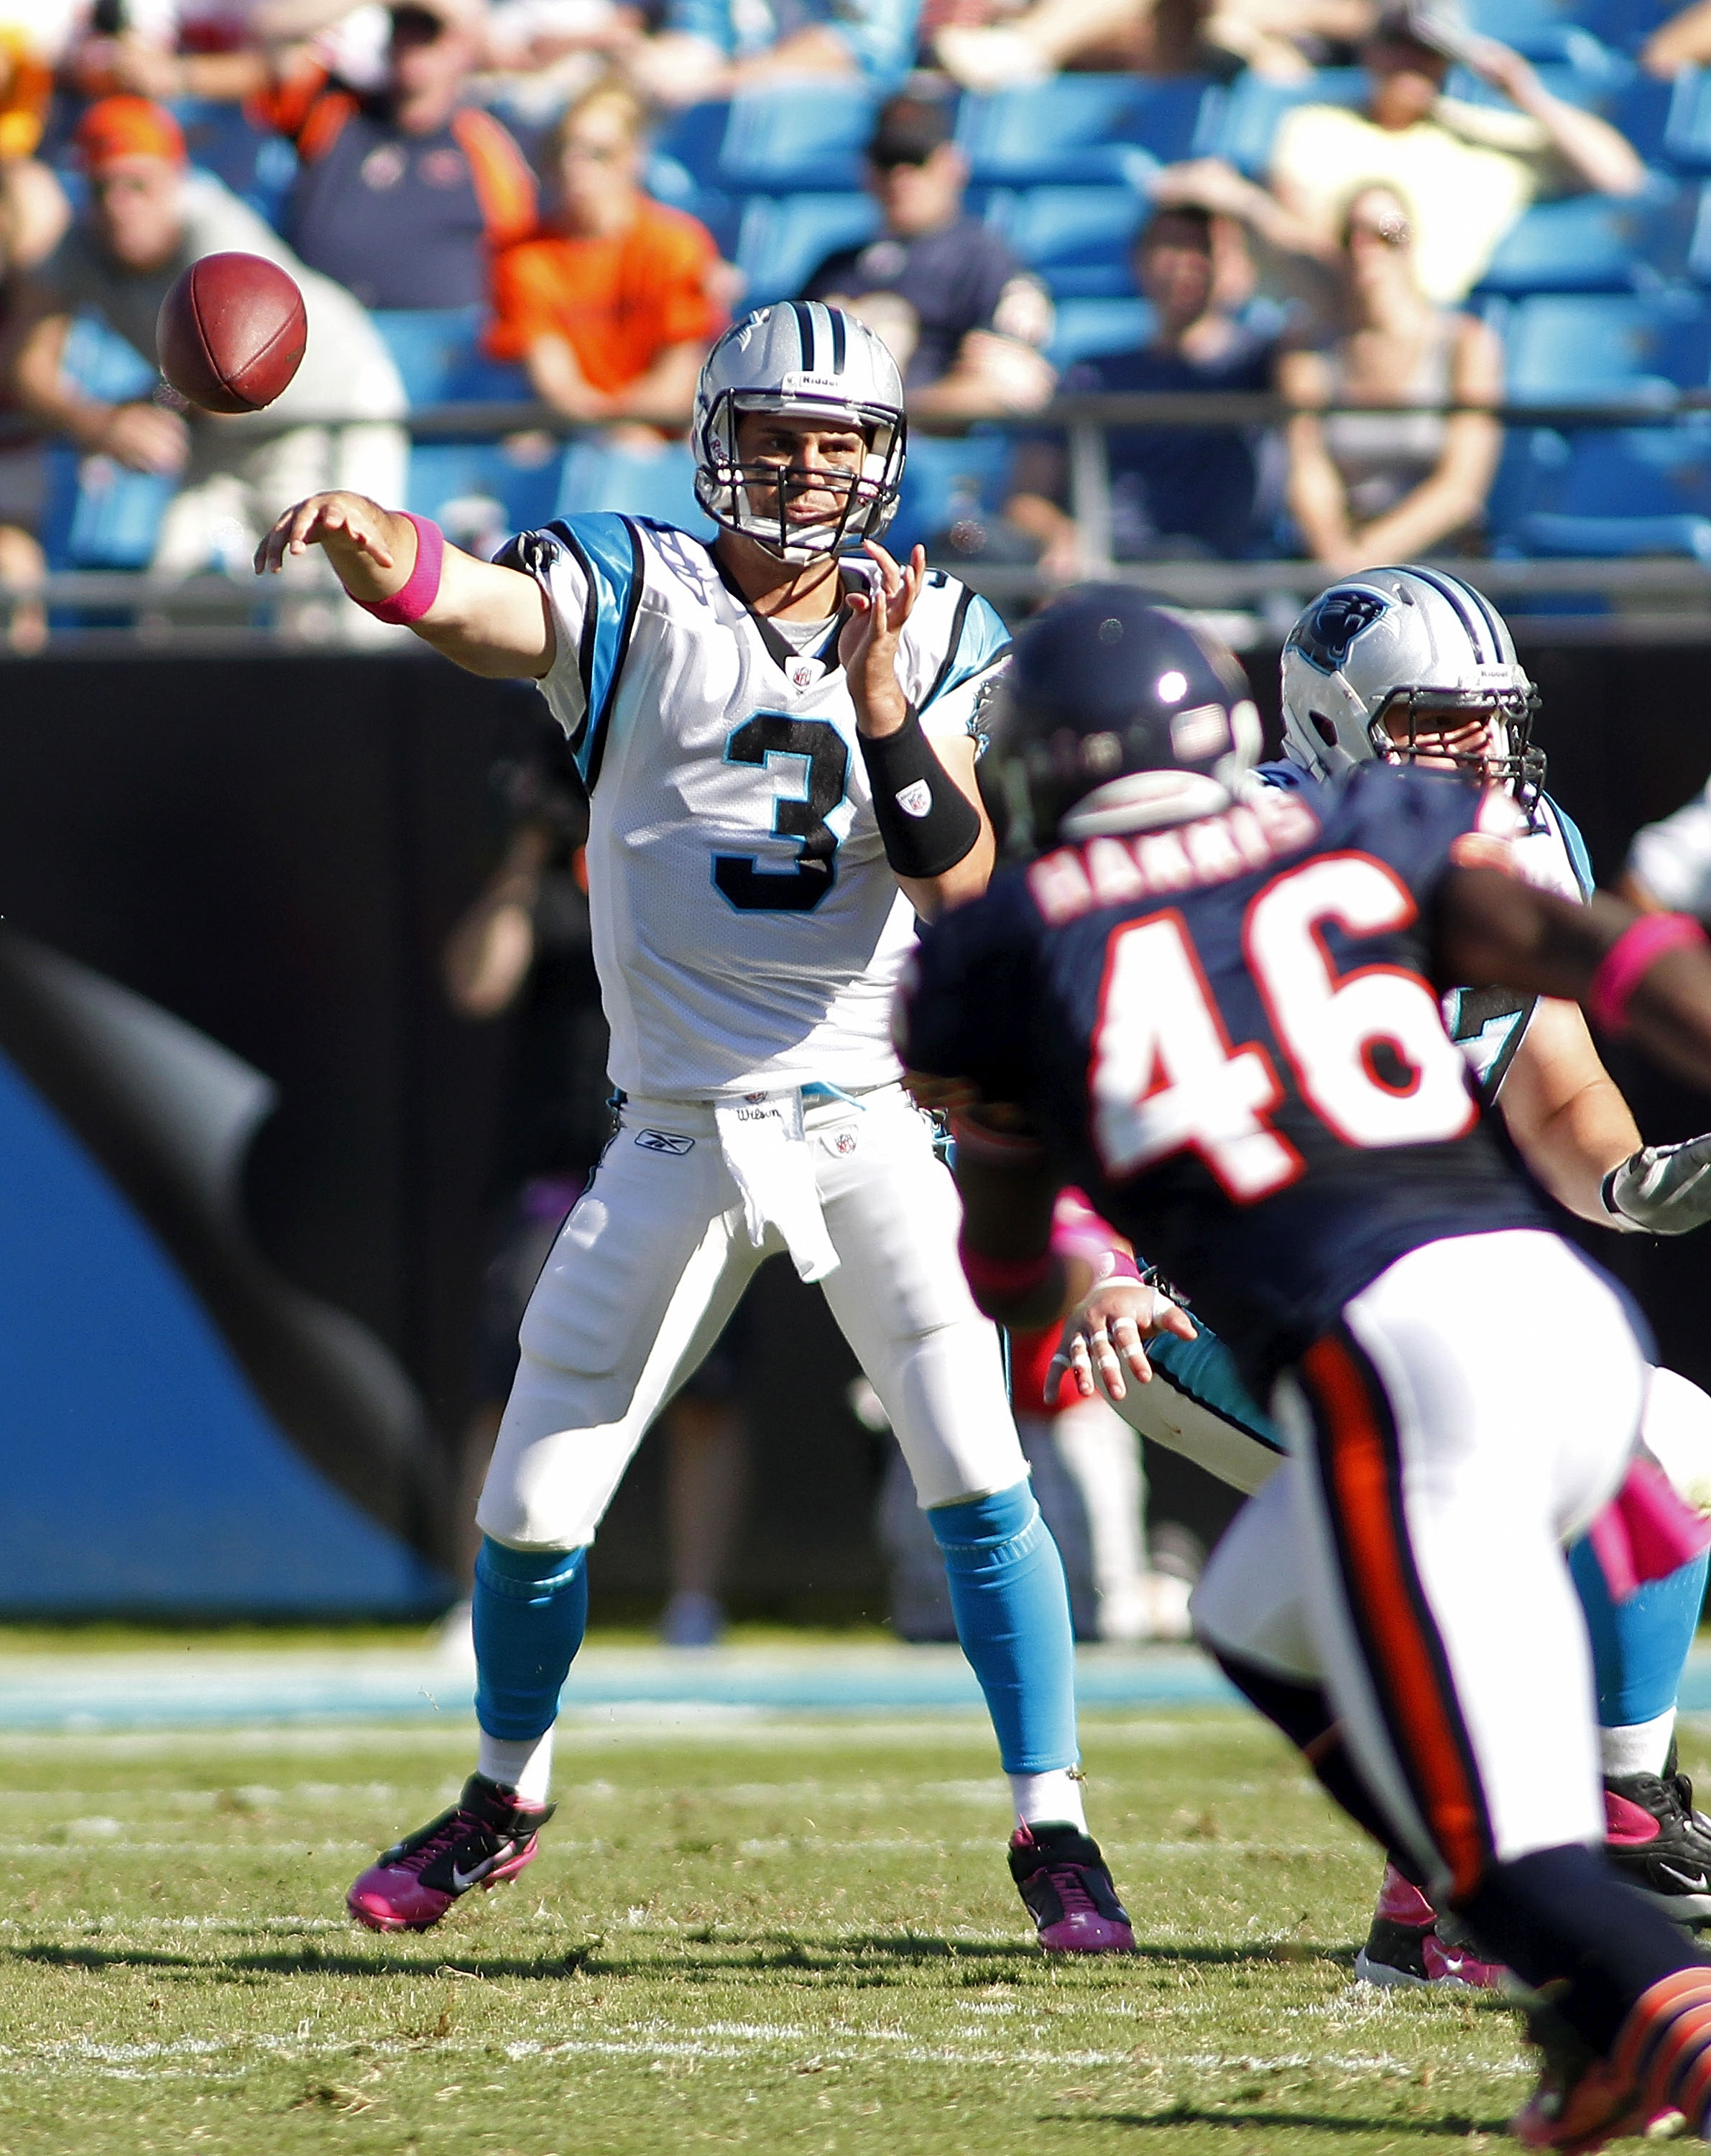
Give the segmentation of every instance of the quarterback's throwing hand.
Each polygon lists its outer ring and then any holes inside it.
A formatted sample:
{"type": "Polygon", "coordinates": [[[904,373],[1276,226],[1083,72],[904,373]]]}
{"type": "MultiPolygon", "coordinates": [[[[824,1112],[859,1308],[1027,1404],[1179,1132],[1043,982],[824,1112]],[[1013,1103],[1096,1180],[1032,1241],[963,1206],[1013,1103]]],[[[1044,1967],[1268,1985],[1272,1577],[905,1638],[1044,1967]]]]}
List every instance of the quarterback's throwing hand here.
{"type": "Polygon", "coordinates": [[[385,527],[393,521],[374,502],[357,494],[340,491],[313,495],[285,511],[263,539],[254,558],[256,574],[280,572],[288,555],[301,556],[311,544],[322,544],[342,578],[345,567],[360,558],[374,569],[389,570],[396,565],[385,527]]]}
{"type": "Polygon", "coordinates": [[[1082,1398],[1092,1399],[1102,1387],[1112,1400],[1122,1399],[1127,1390],[1124,1369],[1139,1383],[1151,1382],[1153,1373],[1142,1342],[1163,1332],[1188,1341],[1196,1337],[1196,1327],[1188,1314],[1160,1291],[1145,1284],[1118,1278],[1096,1287],[1066,1319],[1058,1350],[1049,1368],[1045,1388],[1047,1400],[1056,1400],[1064,1374],[1069,1374],[1082,1398]]]}

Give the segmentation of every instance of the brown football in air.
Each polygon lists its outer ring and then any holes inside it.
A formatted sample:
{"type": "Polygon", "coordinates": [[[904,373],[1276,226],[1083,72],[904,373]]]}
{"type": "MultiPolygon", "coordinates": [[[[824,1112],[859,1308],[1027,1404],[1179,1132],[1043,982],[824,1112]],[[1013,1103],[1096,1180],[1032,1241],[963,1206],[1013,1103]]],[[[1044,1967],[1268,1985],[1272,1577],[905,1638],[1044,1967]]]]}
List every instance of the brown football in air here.
{"type": "Polygon", "coordinates": [[[260,411],[280,396],[295,375],[306,348],[308,330],[303,296],[290,275],[268,259],[245,253],[229,252],[208,255],[193,263],[174,284],[158,311],[157,334],[158,364],[167,382],[190,403],[210,413],[231,414],[260,411]]]}

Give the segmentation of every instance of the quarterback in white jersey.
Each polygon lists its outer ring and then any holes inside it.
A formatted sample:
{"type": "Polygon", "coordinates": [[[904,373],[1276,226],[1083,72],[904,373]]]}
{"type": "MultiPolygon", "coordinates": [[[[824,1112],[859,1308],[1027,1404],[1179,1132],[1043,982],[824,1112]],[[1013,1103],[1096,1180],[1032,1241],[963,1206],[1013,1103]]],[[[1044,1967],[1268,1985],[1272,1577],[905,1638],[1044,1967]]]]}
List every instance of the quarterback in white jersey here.
{"type": "MultiPolygon", "coordinates": [[[[624,1092],[701,1100],[817,1081],[854,1091],[897,1079],[888,1018],[897,970],[913,939],[914,911],[886,862],[835,619],[809,640],[753,609],[722,573],[714,550],[672,528],[608,514],[578,518],[525,538],[509,556],[527,564],[551,599],[558,654],[541,686],[590,788],[589,878],[594,947],[612,1036],[611,1078],[624,1092]],[[590,616],[614,629],[583,649],[590,616]]],[[[979,707],[1010,650],[1008,631],[985,603],[938,571],[928,571],[897,639],[897,676],[928,739],[965,743],[977,734],[979,707]]]]}
{"type": "Polygon", "coordinates": [[[565,731],[590,798],[589,906],[620,1109],[613,1141],[548,1259],[521,1327],[522,1360],[480,1502],[474,1605],[480,1758],[457,1805],[390,1850],[350,1890],[351,1913],[375,1929],[427,1928],[470,1887],[511,1877],[531,1860],[544,1820],[557,1698],[587,1618],[586,1549],[634,1451],[655,1414],[712,1347],[756,1266],[778,1250],[821,1288],[887,1412],[943,1555],[960,1638],[988,1700],[1016,1808],[1010,1869],[1046,1948],[1128,1951],[1133,1938],[1083,1811],[1076,1765],[1071,1634],[1062,1567],[1030,1491],[993,1328],[977,1312],[956,1257],[959,1209],[927,1122],[904,1094],[889,1035],[889,1006],[915,922],[983,890],[994,849],[974,777],[982,703],[1008,656],[1009,636],[990,607],[915,555],[900,567],[877,542],[897,505],[907,434],[897,367],[873,332],[835,308],[789,302],[749,316],[716,345],[701,376],[691,432],[699,500],[722,528],[712,542],[617,514],[573,517],[522,536],[488,565],[447,547],[434,526],[350,495],[318,495],[286,512],[257,556],[260,569],[320,543],[353,598],[478,673],[534,678],[565,731]]]}

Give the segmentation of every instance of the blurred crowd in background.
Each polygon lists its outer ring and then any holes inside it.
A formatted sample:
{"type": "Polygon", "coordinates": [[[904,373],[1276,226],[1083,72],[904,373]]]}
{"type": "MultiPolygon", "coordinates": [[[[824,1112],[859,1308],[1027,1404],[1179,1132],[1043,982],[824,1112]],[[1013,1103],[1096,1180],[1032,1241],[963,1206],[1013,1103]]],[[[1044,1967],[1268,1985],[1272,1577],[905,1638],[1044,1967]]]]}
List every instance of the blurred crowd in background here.
{"type": "MultiPolygon", "coordinates": [[[[1711,223],[1700,200],[1711,166],[1711,0],[1665,19],[1653,1],[1358,0],[0,0],[0,583],[16,595],[52,568],[244,572],[259,531],[289,499],[343,484],[437,516],[466,546],[575,509],[624,508],[696,524],[684,429],[707,344],[742,308],[804,295],[838,299],[881,331],[902,366],[915,439],[898,542],[1064,580],[1102,559],[1308,557],[1331,569],[1435,552],[1711,553],[1711,466],[1697,427],[1502,430],[1498,407],[1612,400],[1616,417],[1711,382],[1711,223]],[[226,248],[270,254],[300,278],[310,301],[311,355],[286,398],[257,419],[215,422],[175,407],[156,378],[152,328],[160,299],[189,259],[226,248]],[[1280,392],[1291,418],[1105,427],[1097,530],[1073,491],[1069,437],[1040,415],[1061,395],[1280,392]],[[468,403],[512,409],[488,437],[425,423],[468,403]],[[553,424],[516,424],[530,402],[553,424]]],[[[13,646],[40,642],[48,618],[13,598],[13,646]]]]}

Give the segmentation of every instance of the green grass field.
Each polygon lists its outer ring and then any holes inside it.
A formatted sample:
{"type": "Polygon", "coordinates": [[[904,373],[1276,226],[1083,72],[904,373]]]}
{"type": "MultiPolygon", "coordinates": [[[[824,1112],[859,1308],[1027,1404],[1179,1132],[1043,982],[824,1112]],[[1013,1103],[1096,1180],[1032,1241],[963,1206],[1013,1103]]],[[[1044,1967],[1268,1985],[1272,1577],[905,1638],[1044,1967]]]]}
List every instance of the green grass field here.
{"type": "Polygon", "coordinates": [[[420,2152],[425,2156],[753,2150],[896,2152],[1371,2152],[1484,2146],[1529,2086],[1511,2015],[1482,2002],[1372,1992],[1351,1982],[1378,1867],[1270,1734],[1245,1715],[1209,1712],[1087,1722],[1090,1808],[1137,1923],[1137,1957],[1067,1967],[1044,1962],[1004,1870],[1005,1794],[979,1721],[563,1725],[559,1815],[535,1867],[517,1886],[470,1897],[434,1934],[382,1940],[342,1920],[341,1891],[376,1847],[448,1799],[470,1757],[462,1727],[7,1738],[0,1840],[0,2152],[420,2152]]]}

